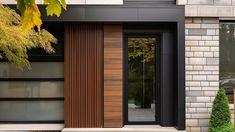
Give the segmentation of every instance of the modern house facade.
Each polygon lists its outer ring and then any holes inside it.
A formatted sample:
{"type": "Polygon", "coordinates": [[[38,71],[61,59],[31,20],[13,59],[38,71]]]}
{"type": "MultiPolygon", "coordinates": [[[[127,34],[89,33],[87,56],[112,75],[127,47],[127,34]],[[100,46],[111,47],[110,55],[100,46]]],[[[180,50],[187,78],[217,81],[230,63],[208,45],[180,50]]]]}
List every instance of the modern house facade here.
{"type": "MultiPolygon", "coordinates": [[[[0,62],[0,130],[42,130],[83,131],[92,128],[107,130],[115,129],[120,130],[128,130],[136,127],[140,130],[142,126],[158,131],[164,130],[173,131],[202,132],[208,131],[208,124],[213,100],[220,85],[226,86],[228,97],[232,96],[233,79],[235,62],[233,57],[234,27],[235,9],[233,0],[114,0],[68,0],[68,9],[58,17],[45,17],[45,6],[40,6],[44,22],[43,27],[52,33],[60,41],[55,45],[56,53],[48,55],[39,50],[30,50],[29,57],[33,69],[21,71],[6,62],[0,62]]],[[[14,1],[2,0],[14,8],[14,1]]],[[[38,5],[43,2],[39,0],[38,5]]]]}

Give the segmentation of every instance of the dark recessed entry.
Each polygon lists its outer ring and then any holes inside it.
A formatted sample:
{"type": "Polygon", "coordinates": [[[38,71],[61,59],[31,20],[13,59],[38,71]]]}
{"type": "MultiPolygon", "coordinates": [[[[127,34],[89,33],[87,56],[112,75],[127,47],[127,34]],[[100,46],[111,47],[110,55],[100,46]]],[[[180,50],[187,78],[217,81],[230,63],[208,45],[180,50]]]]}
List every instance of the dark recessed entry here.
{"type": "Polygon", "coordinates": [[[179,114],[177,113],[179,106],[178,92],[178,57],[177,30],[177,23],[128,23],[124,25],[124,86],[123,94],[124,94],[123,104],[124,102],[124,124],[136,124],[140,125],[153,124],[157,124],[163,126],[177,126],[179,122],[182,122],[184,125],[184,121],[178,121],[179,114]]]}

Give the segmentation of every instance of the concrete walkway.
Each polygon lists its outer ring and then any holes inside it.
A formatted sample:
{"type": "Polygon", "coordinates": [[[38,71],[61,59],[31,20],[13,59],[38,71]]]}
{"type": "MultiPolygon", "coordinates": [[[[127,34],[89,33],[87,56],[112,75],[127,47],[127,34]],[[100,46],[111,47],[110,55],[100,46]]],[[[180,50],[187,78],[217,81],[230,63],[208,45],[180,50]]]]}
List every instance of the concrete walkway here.
{"type": "Polygon", "coordinates": [[[184,131],[178,131],[176,128],[172,127],[163,127],[156,125],[127,125],[122,128],[67,128],[63,129],[63,131],[61,132],[186,132],[184,131]]]}

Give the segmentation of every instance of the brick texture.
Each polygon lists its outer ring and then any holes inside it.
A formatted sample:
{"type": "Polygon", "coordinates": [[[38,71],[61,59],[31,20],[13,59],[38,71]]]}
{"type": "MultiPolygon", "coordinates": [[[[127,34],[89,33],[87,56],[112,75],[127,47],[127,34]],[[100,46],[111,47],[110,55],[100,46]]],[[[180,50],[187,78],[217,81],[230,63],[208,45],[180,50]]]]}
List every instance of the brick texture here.
{"type": "MultiPolygon", "coordinates": [[[[208,132],[208,126],[211,109],[213,100],[215,96],[219,86],[219,52],[219,18],[186,18],[185,22],[186,26],[185,32],[186,58],[186,119],[187,132],[208,132]]],[[[197,2],[194,0],[192,0],[192,2],[197,2]]],[[[203,0],[198,1],[203,2],[203,0]]]]}
{"type": "Polygon", "coordinates": [[[219,6],[228,5],[235,5],[235,0],[177,0],[177,4],[182,5],[186,5],[184,4],[191,5],[221,5],[219,6]]]}

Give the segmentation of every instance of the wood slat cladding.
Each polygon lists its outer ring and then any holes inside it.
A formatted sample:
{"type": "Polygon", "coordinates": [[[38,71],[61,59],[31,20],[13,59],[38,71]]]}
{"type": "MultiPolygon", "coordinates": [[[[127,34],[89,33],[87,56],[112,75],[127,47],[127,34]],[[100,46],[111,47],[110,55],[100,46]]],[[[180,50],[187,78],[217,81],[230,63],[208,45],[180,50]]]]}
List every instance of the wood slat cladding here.
{"type": "Polygon", "coordinates": [[[65,111],[64,115],[65,127],[68,128],[98,128],[103,126],[103,26],[96,24],[69,24],[65,26],[65,51],[64,55],[65,59],[64,82],[64,111],[65,111]]]}
{"type": "Polygon", "coordinates": [[[123,62],[122,54],[123,49],[121,48],[123,47],[122,40],[123,40],[122,33],[123,35],[122,29],[122,25],[104,25],[104,128],[108,128],[112,127],[117,128],[123,127],[123,103],[122,98],[123,100],[122,89],[122,78],[123,66],[122,62],[123,62]]]}

